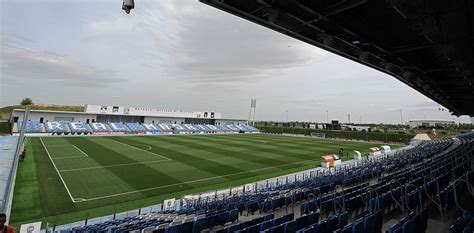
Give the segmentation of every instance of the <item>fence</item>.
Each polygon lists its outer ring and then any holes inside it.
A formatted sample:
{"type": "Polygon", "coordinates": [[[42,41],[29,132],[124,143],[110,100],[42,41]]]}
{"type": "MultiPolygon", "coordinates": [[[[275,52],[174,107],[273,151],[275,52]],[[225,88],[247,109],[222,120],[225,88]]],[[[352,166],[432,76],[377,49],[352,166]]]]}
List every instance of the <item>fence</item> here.
{"type": "MultiPolygon", "coordinates": [[[[1,188],[4,190],[2,201],[0,199],[0,212],[6,213],[9,219],[12,205],[14,188],[15,184],[16,176],[16,172],[18,165],[20,154],[23,152],[25,144],[24,145],[25,140],[24,136],[26,128],[26,124],[23,124],[19,137],[7,137],[3,138],[4,142],[2,142],[2,145],[8,146],[7,140],[10,140],[10,145],[14,146],[16,147],[12,156],[11,152],[7,155],[10,157],[4,160],[8,161],[11,160],[11,164],[9,167],[7,162],[6,164],[7,166],[6,170],[2,168],[2,172],[5,171],[5,174],[0,174],[0,176],[6,178],[4,182],[6,184],[0,186],[5,186],[1,188]]],[[[25,112],[23,119],[25,123],[28,118],[29,112],[29,108],[25,112]]],[[[6,222],[8,224],[9,220],[8,218],[6,222]]],[[[6,148],[2,148],[3,152],[6,148]]]]}
{"type": "Polygon", "coordinates": [[[290,134],[297,134],[309,136],[315,133],[324,134],[326,138],[339,139],[349,140],[370,141],[389,143],[395,144],[398,143],[405,144],[409,144],[414,135],[406,134],[381,133],[377,132],[346,131],[313,129],[305,128],[279,127],[256,126],[260,131],[264,133],[272,133],[281,134],[285,133],[290,134]]]}

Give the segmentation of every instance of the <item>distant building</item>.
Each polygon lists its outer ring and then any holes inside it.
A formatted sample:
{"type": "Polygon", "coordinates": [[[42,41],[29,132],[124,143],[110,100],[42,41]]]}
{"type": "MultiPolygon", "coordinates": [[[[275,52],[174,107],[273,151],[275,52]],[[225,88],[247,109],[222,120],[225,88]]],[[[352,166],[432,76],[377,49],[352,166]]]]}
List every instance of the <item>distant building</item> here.
{"type": "MultiPolygon", "coordinates": [[[[47,110],[30,110],[29,121],[38,121],[41,123],[50,121],[53,122],[83,122],[87,124],[92,123],[108,123],[112,122],[133,123],[148,123],[193,124],[208,124],[212,125],[231,124],[241,125],[247,123],[247,120],[239,119],[223,118],[221,114],[213,111],[201,111],[197,112],[161,109],[133,107],[112,106],[102,105],[85,105],[84,112],[53,111],[47,110]]],[[[24,109],[13,109],[10,123],[16,123],[22,119],[25,111],[24,109]]]]}
{"type": "Polygon", "coordinates": [[[348,130],[349,129],[353,131],[364,131],[368,132],[371,131],[371,127],[369,126],[365,126],[349,125],[341,125],[341,128],[344,129],[348,130]]]}
{"type": "Polygon", "coordinates": [[[412,128],[426,127],[427,128],[435,127],[439,127],[443,128],[449,126],[455,125],[455,121],[451,120],[439,120],[427,119],[425,120],[412,120],[408,121],[408,125],[412,128]]]}

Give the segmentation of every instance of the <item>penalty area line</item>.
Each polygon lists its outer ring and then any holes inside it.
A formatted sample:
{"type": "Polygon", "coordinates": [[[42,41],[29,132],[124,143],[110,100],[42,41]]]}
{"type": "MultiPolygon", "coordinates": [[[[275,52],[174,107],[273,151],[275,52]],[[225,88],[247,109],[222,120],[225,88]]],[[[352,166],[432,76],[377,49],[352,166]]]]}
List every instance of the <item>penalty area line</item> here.
{"type": "Polygon", "coordinates": [[[53,160],[48,150],[40,136],[40,138],[39,139],[43,146],[51,162],[64,186],[70,198],[73,203],[76,203],[75,199],[72,195],[63,178],[58,170],[56,165],[53,160]]]}
{"type": "Polygon", "coordinates": [[[89,157],[89,155],[82,150],[76,146],[72,144],[72,146],[82,153],[84,155],[87,157],[89,157]]]}

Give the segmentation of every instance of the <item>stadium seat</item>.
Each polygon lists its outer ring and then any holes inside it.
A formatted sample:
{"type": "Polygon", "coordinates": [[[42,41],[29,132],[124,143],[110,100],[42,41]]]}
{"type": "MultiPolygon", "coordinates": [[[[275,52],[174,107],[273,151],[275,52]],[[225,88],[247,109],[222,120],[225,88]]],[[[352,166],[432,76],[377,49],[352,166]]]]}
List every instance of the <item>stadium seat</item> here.
{"type": "Polygon", "coordinates": [[[362,219],[358,219],[354,221],[352,231],[354,233],[364,233],[365,231],[364,219],[360,218],[362,219]]]}

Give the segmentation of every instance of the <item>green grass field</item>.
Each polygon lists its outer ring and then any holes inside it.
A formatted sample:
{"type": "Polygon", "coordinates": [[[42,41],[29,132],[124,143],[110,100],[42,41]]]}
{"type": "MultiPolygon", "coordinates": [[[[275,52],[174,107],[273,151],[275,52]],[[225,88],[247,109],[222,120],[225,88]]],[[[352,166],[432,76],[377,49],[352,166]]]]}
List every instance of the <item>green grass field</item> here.
{"type": "Polygon", "coordinates": [[[29,138],[27,148],[27,159],[19,164],[15,189],[11,223],[16,224],[38,220],[52,224],[61,224],[156,204],[169,197],[179,197],[186,194],[239,185],[263,179],[307,169],[319,165],[322,155],[338,152],[341,147],[348,153],[357,150],[367,154],[369,147],[381,145],[367,143],[257,134],[245,135],[138,136],[88,137],[55,137],[29,138]]]}

